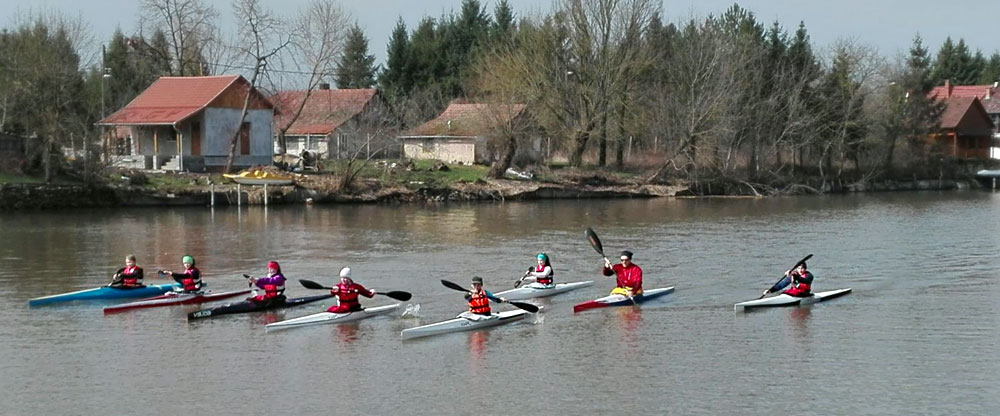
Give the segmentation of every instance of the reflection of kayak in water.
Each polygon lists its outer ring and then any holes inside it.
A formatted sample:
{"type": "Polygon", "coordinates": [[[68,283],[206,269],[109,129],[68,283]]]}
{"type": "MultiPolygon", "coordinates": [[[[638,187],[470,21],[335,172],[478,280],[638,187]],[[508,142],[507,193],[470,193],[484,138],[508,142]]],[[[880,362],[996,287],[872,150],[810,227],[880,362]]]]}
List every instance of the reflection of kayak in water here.
{"type": "Polygon", "coordinates": [[[804,305],[821,302],[839,297],[847,294],[851,292],[852,288],[841,289],[816,293],[810,296],[802,297],[794,297],[786,294],[782,294],[762,299],[748,301],[735,304],[734,311],[745,311],[756,308],[794,306],[804,305]]]}
{"type": "Polygon", "coordinates": [[[294,179],[291,177],[280,175],[265,171],[259,170],[254,170],[252,171],[245,171],[238,174],[224,174],[223,176],[230,179],[239,184],[252,185],[290,185],[294,183],[294,179]]]}

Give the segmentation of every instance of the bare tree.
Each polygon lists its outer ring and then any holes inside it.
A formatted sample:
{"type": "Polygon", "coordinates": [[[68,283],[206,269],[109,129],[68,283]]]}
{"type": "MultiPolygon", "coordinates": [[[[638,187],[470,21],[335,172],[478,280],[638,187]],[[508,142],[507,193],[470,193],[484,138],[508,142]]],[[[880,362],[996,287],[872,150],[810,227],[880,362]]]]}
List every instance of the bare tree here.
{"type": "Polygon", "coordinates": [[[290,114],[283,115],[282,124],[278,126],[277,138],[281,155],[287,151],[286,133],[300,116],[313,91],[325,80],[330,81],[335,74],[336,64],[342,52],[348,28],[348,16],[338,4],[331,0],[313,0],[305,10],[294,19],[290,46],[292,66],[298,72],[306,74],[305,91],[303,99],[294,105],[290,114]]]}
{"type": "MultiPolygon", "coordinates": [[[[205,56],[209,43],[217,41],[218,32],[215,19],[219,16],[214,8],[200,0],[140,0],[141,16],[140,25],[144,27],[146,22],[154,28],[161,28],[167,34],[171,60],[175,62],[172,66],[173,73],[180,76],[206,75],[205,56]]],[[[242,29],[242,24],[236,25],[242,29]]]]}
{"type": "Polygon", "coordinates": [[[253,67],[251,76],[244,100],[239,120],[234,127],[230,142],[229,151],[224,171],[230,173],[235,157],[235,152],[251,102],[257,93],[257,84],[260,78],[267,76],[268,62],[277,55],[291,42],[290,37],[286,36],[284,40],[281,39],[281,22],[268,11],[263,9],[260,0],[237,0],[234,4],[234,12],[237,22],[243,23],[240,30],[241,38],[250,39],[248,44],[234,46],[239,51],[252,63],[253,67]]]}

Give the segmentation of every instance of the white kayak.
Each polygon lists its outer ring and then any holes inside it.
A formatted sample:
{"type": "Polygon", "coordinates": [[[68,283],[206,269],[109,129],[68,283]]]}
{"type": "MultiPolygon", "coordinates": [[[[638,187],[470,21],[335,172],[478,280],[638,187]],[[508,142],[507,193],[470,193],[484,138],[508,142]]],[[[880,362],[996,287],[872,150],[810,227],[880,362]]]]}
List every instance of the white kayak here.
{"type": "Polygon", "coordinates": [[[833,299],[847,294],[851,292],[851,288],[841,289],[823,292],[819,292],[807,297],[795,297],[785,294],[780,294],[776,296],[738,303],[734,305],[734,311],[746,311],[751,309],[767,307],[780,307],[806,305],[833,299]]]}
{"type": "Polygon", "coordinates": [[[461,331],[465,331],[496,326],[525,319],[524,318],[529,312],[519,309],[492,314],[489,316],[478,316],[467,313],[463,313],[456,318],[427,325],[404,329],[401,333],[402,339],[408,339],[461,331]]]}
{"type": "Polygon", "coordinates": [[[508,300],[522,300],[550,296],[593,285],[593,281],[583,281],[581,282],[560,283],[553,286],[540,284],[536,282],[517,288],[493,294],[498,297],[502,297],[508,300]]]}
{"type": "Polygon", "coordinates": [[[310,325],[327,324],[335,324],[358,321],[368,318],[386,314],[396,311],[400,305],[397,304],[365,308],[361,311],[342,313],[323,312],[282,321],[265,325],[265,330],[268,331],[298,327],[310,325]]]}

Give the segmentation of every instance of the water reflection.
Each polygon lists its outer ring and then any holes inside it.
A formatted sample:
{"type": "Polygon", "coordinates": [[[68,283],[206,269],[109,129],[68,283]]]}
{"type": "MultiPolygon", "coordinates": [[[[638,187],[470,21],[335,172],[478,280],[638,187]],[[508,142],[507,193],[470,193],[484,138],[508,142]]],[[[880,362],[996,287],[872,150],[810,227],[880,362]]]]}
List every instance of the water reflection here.
{"type": "Polygon", "coordinates": [[[789,322],[793,336],[799,344],[803,344],[809,339],[809,320],[812,309],[812,305],[805,305],[807,306],[793,307],[789,312],[789,322]]]}
{"type": "Polygon", "coordinates": [[[470,370],[474,372],[482,371],[484,361],[486,356],[487,344],[489,340],[490,332],[489,330],[475,330],[469,332],[468,335],[467,343],[470,353],[470,370]]]}

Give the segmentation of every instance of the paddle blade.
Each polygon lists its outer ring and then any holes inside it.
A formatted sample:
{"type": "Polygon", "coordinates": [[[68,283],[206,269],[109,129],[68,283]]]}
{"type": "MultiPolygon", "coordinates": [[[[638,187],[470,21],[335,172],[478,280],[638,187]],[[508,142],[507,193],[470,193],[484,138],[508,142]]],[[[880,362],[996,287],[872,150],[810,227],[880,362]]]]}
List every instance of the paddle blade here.
{"type": "Polygon", "coordinates": [[[531,313],[536,313],[540,310],[537,306],[529,303],[512,301],[508,301],[508,303],[516,307],[531,313]]]}
{"type": "Polygon", "coordinates": [[[813,257],[813,254],[809,254],[806,256],[798,262],[791,268],[793,269],[797,268],[800,265],[804,263],[813,257]]]}
{"type": "Polygon", "coordinates": [[[310,280],[300,279],[299,280],[300,284],[304,287],[308,289],[330,289],[318,283],[310,280]]]}
{"type": "Polygon", "coordinates": [[[602,244],[599,238],[596,234],[592,228],[588,227],[585,232],[585,234],[592,247],[600,254],[605,257],[602,244]]]}
{"type": "Polygon", "coordinates": [[[441,283],[446,287],[459,291],[466,292],[470,292],[470,291],[460,285],[457,284],[443,279],[441,279],[441,283]]]}
{"type": "Polygon", "coordinates": [[[412,295],[408,292],[402,291],[390,291],[385,293],[379,292],[378,293],[394,299],[402,301],[406,301],[410,300],[412,295]]]}

